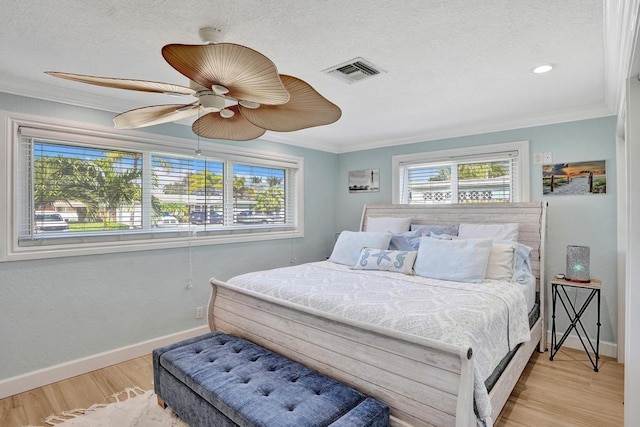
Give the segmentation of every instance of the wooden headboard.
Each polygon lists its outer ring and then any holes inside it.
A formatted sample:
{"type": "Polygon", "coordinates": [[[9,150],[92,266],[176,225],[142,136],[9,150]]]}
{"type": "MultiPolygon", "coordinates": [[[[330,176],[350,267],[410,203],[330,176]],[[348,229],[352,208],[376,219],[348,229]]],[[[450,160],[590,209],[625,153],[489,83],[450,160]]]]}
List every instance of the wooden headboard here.
{"type": "Polygon", "coordinates": [[[363,210],[360,227],[360,231],[367,231],[367,218],[376,217],[411,217],[414,224],[446,225],[464,223],[519,223],[519,242],[532,248],[531,259],[532,272],[540,281],[544,281],[544,258],[547,202],[531,203],[462,204],[428,205],[389,204],[385,205],[365,205],[363,210]]]}

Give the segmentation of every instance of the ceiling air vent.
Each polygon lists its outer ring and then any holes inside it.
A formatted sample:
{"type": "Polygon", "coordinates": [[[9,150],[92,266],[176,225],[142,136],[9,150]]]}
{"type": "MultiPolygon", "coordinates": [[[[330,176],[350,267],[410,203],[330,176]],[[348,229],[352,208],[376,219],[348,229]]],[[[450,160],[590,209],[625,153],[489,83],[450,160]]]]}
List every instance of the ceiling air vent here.
{"type": "Polygon", "coordinates": [[[325,73],[339,78],[351,84],[386,72],[359,57],[322,71],[325,73]]]}

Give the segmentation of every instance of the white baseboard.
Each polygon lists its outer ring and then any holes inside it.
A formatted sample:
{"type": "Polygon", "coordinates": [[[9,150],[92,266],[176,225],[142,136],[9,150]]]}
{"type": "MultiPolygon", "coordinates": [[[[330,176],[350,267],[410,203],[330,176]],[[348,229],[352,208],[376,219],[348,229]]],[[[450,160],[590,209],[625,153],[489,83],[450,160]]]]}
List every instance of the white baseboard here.
{"type": "MultiPolygon", "coordinates": [[[[613,358],[617,358],[618,349],[616,343],[606,342],[600,341],[600,346],[599,350],[600,356],[604,356],[613,358]]],[[[562,345],[564,347],[585,351],[580,340],[576,335],[570,334],[562,345]]],[[[547,344],[550,348],[551,344],[551,331],[547,330],[547,344]]],[[[557,340],[560,340],[564,332],[559,332],[561,333],[556,333],[557,340]]],[[[591,339],[591,341],[595,349],[596,344],[595,340],[591,339]]]]}
{"type": "Polygon", "coordinates": [[[156,348],[210,332],[209,326],[203,326],[172,334],[97,354],[13,377],[0,381],[0,399],[49,384],[99,369],[149,354],[156,348]]]}

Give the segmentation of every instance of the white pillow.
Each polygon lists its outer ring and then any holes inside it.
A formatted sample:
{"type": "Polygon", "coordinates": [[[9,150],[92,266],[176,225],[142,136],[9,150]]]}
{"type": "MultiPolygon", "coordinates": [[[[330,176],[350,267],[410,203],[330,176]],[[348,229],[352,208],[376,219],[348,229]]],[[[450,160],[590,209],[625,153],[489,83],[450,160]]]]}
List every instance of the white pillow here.
{"type": "Polygon", "coordinates": [[[367,232],[360,232],[344,231],[339,235],[329,260],[335,263],[354,266],[358,260],[362,249],[366,247],[374,249],[388,249],[391,238],[391,233],[367,232]]]}
{"type": "Polygon", "coordinates": [[[513,275],[511,279],[513,281],[523,284],[529,283],[531,280],[535,280],[534,276],[531,270],[531,263],[530,256],[532,248],[518,242],[507,242],[509,241],[497,242],[493,243],[504,243],[512,245],[514,248],[514,258],[513,275]]]}
{"type": "Polygon", "coordinates": [[[417,251],[404,251],[382,250],[367,248],[363,248],[357,263],[353,268],[365,270],[379,270],[403,273],[404,274],[413,274],[413,266],[417,255],[417,251]]]}
{"type": "Polygon", "coordinates": [[[497,240],[501,240],[518,241],[519,227],[518,223],[494,224],[483,224],[461,223],[459,227],[458,236],[462,238],[489,238],[497,240]]]}
{"type": "Polygon", "coordinates": [[[492,239],[484,239],[442,240],[428,237],[422,237],[414,267],[415,274],[426,277],[444,280],[461,282],[480,283],[484,280],[489,256],[492,246],[492,239]]]}
{"type": "Polygon", "coordinates": [[[385,232],[400,233],[409,231],[410,223],[411,225],[412,218],[385,217],[367,217],[366,224],[366,230],[369,232],[385,232]]]}
{"type": "Polygon", "coordinates": [[[490,279],[504,281],[511,281],[513,276],[514,268],[514,261],[515,249],[513,245],[501,243],[493,243],[489,256],[487,268],[485,275],[485,279],[490,279]]]}

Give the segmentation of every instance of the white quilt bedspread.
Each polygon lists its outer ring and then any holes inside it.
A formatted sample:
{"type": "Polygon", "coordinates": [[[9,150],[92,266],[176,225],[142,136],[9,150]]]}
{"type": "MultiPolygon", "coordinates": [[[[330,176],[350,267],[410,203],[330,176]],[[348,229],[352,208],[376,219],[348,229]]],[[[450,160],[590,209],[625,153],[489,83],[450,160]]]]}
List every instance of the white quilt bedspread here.
{"type": "Polygon", "coordinates": [[[235,276],[226,283],[342,317],[452,344],[472,347],[475,364],[475,401],[479,419],[490,423],[491,407],[484,382],[493,371],[504,356],[519,343],[530,340],[526,302],[521,290],[512,283],[491,281],[479,284],[452,282],[381,271],[353,270],[346,266],[328,262],[319,262],[235,276]]]}

